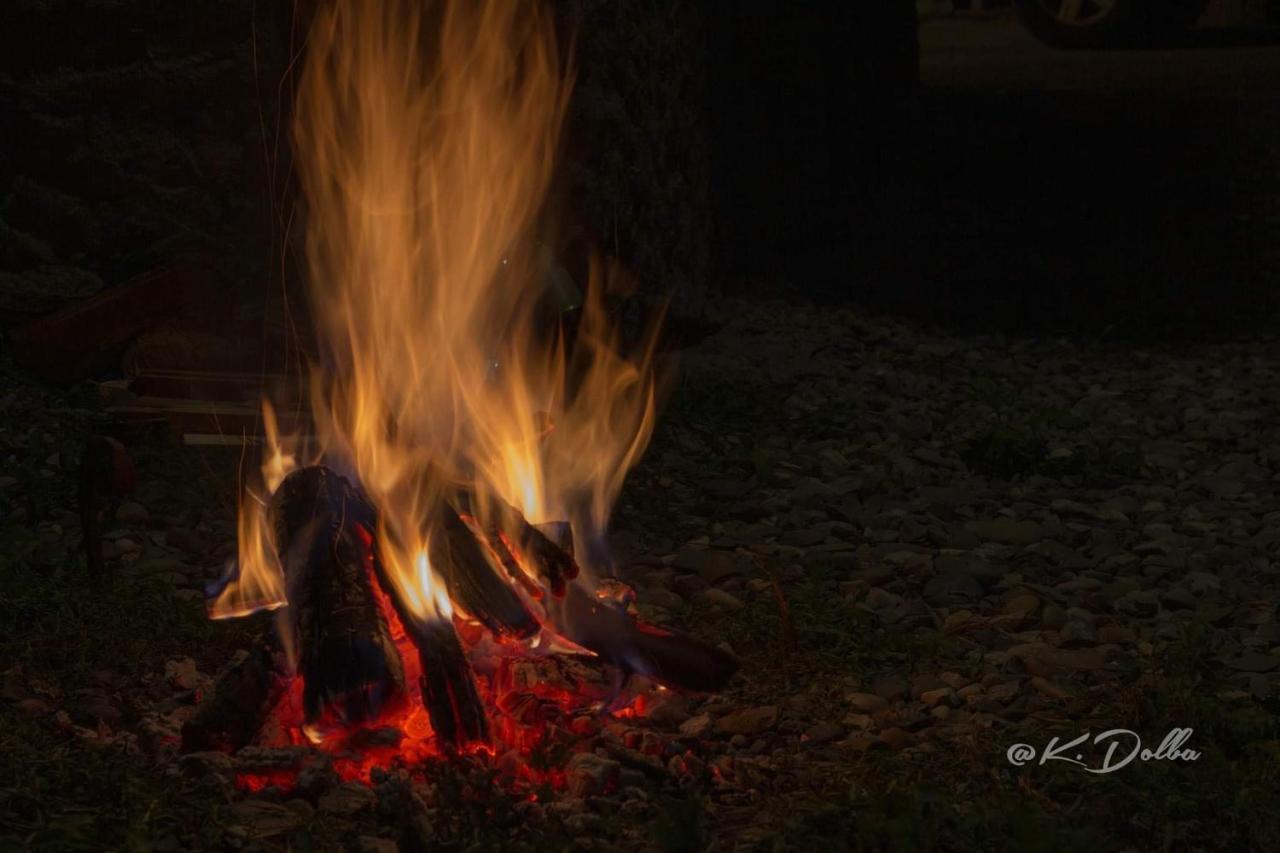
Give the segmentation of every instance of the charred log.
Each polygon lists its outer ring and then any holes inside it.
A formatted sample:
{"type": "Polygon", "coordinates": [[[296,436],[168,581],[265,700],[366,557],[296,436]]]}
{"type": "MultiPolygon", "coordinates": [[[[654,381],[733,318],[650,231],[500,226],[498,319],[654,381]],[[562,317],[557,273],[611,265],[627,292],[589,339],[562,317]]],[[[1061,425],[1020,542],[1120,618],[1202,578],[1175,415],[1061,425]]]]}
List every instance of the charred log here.
{"type": "Polygon", "coordinates": [[[439,743],[449,749],[487,740],[489,731],[486,713],[475,683],[475,676],[462,648],[451,619],[445,616],[425,622],[409,611],[397,587],[386,574],[385,564],[378,556],[375,548],[374,570],[380,586],[387,596],[406,634],[418,649],[421,674],[419,683],[422,702],[426,710],[439,743]]]}
{"type": "Polygon", "coordinates": [[[526,638],[538,631],[538,622],[514,590],[495,570],[472,530],[449,504],[443,504],[440,510],[439,535],[433,537],[431,544],[431,563],[443,577],[452,601],[498,636],[526,638]]]}
{"type": "Polygon", "coordinates": [[[215,682],[212,693],[182,726],[182,750],[186,752],[209,751],[233,752],[252,742],[282,693],[283,681],[274,668],[271,654],[263,647],[257,647],[232,664],[215,682]]]}
{"type": "Polygon", "coordinates": [[[489,733],[487,716],[476,686],[475,677],[450,620],[442,620],[409,632],[419,651],[421,666],[420,688],[422,700],[439,743],[448,748],[486,741],[489,733]]]}
{"type": "Polygon", "coordinates": [[[721,690],[738,668],[738,661],[728,652],[688,635],[638,622],[614,602],[593,596],[576,583],[569,586],[563,599],[554,603],[550,610],[557,629],[567,638],[592,651],[625,674],[639,674],[671,687],[697,692],[713,692],[721,690]]]}
{"type": "MultiPolygon", "coordinates": [[[[564,595],[567,583],[579,575],[580,569],[572,553],[556,544],[544,532],[528,522],[519,510],[495,497],[496,517],[486,532],[492,549],[498,554],[513,577],[523,583],[526,579],[516,563],[507,564],[507,556],[512,548],[535,569],[557,598],[564,595]]],[[[473,512],[469,495],[458,495],[457,501],[463,512],[473,512]]]]}
{"type": "Polygon", "coordinates": [[[281,484],[273,506],[276,540],[285,574],[291,620],[298,639],[299,669],[304,681],[304,714],[309,725],[327,716],[347,724],[359,724],[376,718],[382,709],[404,697],[404,669],[371,586],[368,570],[369,532],[361,527],[372,522],[368,505],[337,473],[323,467],[309,467],[293,472],[281,484]]]}

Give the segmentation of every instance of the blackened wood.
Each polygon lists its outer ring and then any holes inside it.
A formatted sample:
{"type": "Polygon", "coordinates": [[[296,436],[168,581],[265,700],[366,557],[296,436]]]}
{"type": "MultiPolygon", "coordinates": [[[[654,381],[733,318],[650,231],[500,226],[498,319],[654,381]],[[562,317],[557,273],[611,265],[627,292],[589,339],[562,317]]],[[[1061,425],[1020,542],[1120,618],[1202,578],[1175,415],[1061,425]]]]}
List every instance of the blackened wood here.
{"type": "Polygon", "coordinates": [[[271,654],[263,647],[256,647],[234,663],[216,680],[211,693],[182,727],[182,751],[187,752],[215,750],[231,753],[252,742],[281,695],[284,681],[275,671],[271,654]]]}
{"type": "Polygon", "coordinates": [[[740,664],[733,655],[692,636],[637,622],[624,610],[613,603],[593,596],[579,584],[571,584],[563,599],[554,602],[548,608],[556,628],[567,638],[599,655],[603,660],[629,674],[639,674],[671,687],[697,692],[713,692],[723,689],[740,664]]]}
{"type": "Polygon", "coordinates": [[[539,631],[538,622],[509,583],[500,576],[491,563],[472,530],[448,503],[440,507],[439,535],[431,537],[431,563],[444,578],[450,598],[456,605],[490,629],[495,635],[525,638],[539,631]]]}
{"type": "Polygon", "coordinates": [[[373,566],[380,586],[391,603],[406,634],[418,649],[421,673],[419,684],[422,701],[439,743],[448,750],[488,739],[488,720],[476,686],[474,673],[464,653],[450,617],[442,616],[430,620],[419,618],[408,609],[395,583],[391,582],[375,544],[373,566]]]}
{"type": "MultiPolygon", "coordinates": [[[[572,553],[556,544],[543,532],[528,522],[519,510],[495,496],[491,502],[495,509],[496,518],[492,520],[491,529],[486,531],[491,546],[506,564],[507,547],[498,534],[499,530],[512,538],[513,544],[521,556],[527,560],[547,584],[556,597],[564,595],[567,582],[580,575],[580,569],[572,553]]],[[[468,495],[461,493],[457,496],[457,502],[465,512],[472,512],[472,502],[468,495]]],[[[523,574],[516,565],[508,566],[508,571],[519,580],[523,574]]]]}
{"type": "Polygon", "coordinates": [[[327,716],[350,725],[374,720],[382,709],[404,696],[404,669],[373,591],[369,576],[369,529],[360,527],[374,523],[367,503],[337,473],[319,466],[293,471],[282,483],[272,503],[277,546],[285,573],[290,615],[298,640],[300,673],[304,680],[304,712],[308,724],[327,716]]]}
{"type": "Polygon", "coordinates": [[[409,632],[419,650],[422,673],[420,679],[421,696],[439,743],[447,749],[487,741],[489,732],[487,716],[476,686],[474,673],[463,651],[451,620],[438,620],[409,632]]]}

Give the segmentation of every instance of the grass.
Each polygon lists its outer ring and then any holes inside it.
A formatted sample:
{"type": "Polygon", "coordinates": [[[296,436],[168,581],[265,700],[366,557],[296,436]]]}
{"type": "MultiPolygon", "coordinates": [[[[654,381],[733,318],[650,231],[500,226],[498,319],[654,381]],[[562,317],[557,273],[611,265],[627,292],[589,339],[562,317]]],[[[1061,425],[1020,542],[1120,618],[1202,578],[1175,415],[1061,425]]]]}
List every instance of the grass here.
{"type": "MultiPolygon", "coordinates": [[[[192,655],[210,672],[244,642],[249,626],[209,622],[201,602],[179,597],[146,547],[133,566],[120,568],[112,585],[99,589],[90,584],[75,525],[64,509],[74,507],[74,471],[78,463],[79,441],[64,439],[55,468],[28,460],[16,473],[20,483],[0,531],[6,546],[0,554],[0,667],[19,688],[49,706],[49,710],[26,711],[6,701],[0,709],[0,848],[42,850],[162,850],[213,849],[221,833],[218,823],[226,792],[208,791],[168,779],[123,738],[95,745],[54,724],[54,713],[67,710],[75,723],[79,692],[100,682],[94,675],[108,672],[117,683],[134,686],[163,675],[166,660],[192,655]],[[53,536],[52,519],[61,517],[62,531],[53,536]]],[[[172,448],[154,447],[134,456],[142,477],[161,471],[182,474],[189,461],[178,457],[172,448]]],[[[90,417],[68,414],[67,435],[86,435],[95,427],[90,417]]],[[[134,712],[125,695],[112,700],[127,720],[134,712]]],[[[198,479],[180,476],[181,489],[198,491],[198,479]]],[[[193,491],[185,500],[203,499],[193,491]]]]}

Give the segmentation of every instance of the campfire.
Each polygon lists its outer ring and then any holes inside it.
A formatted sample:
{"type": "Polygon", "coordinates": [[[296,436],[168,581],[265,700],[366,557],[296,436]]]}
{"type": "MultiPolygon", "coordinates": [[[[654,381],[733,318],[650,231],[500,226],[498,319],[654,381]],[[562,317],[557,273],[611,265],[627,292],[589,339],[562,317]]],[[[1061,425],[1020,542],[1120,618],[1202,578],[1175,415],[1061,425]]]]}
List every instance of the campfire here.
{"type": "Polygon", "coordinates": [[[444,2],[334,0],[317,13],[308,39],[293,126],[309,299],[319,348],[310,371],[308,436],[282,434],[272,405],[264,403],[265,442],[261,470],[245,483],[240,501],[238,559],[209,605],[214,619],[277,610],[280,654],[258,650],[231,667],[184,732],[187,749],[296,744],[332,751],[349,775],[365,775],[373,765],[469,751],[528,751],[557,726],[573,727],[594,714],[637,715],[663,690],[715,691],[734,673],[734,659],[715,646],[638,621],[629,610],[631,591],[611,577],[605,526],[626,474],[641,456],[654,426],[657,327],[625,347],[604,304],[616,272],[594,263],[572,337],[547,309],[551,277],[549,194],[572,78],[546,10],[523,0],[444,2]]]}

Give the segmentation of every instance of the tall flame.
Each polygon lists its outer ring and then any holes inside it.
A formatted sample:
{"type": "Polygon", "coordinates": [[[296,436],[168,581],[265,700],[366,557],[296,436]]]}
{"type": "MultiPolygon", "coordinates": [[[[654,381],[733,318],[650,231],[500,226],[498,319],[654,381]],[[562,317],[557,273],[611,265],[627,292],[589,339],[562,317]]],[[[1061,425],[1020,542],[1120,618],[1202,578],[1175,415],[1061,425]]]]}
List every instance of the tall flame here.
{"type": "MultiPolygon", "coordinates": [[[[464,488],[472,497],[470,511],[482,525],[497,520],[496,499],[514,505],[532,522],[569,519],[580,542],[601,534],[625,476],[648,443],[654,418],[654,334],[649,334],[633,356],[624,356],[601,295],[608,276],[594,263],[576,338],[571,348],[547,317],[546,205],[571,86],[549,13],[532,0],[331,0],[312,23],[293,130],[304,200],[309,296],[323,351],[311,381],[312,414],[326,462],[353,473],[379,511],[389,572],[425,609],[442,614],[447,603],[425,557],[435,510],[451,489],[464,488]]],[[[259,510],[247,501],[242,508],[242,527],[259,510]]]]}

